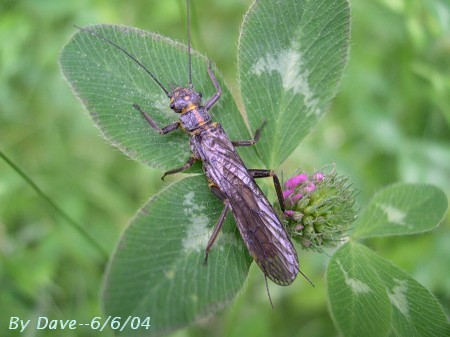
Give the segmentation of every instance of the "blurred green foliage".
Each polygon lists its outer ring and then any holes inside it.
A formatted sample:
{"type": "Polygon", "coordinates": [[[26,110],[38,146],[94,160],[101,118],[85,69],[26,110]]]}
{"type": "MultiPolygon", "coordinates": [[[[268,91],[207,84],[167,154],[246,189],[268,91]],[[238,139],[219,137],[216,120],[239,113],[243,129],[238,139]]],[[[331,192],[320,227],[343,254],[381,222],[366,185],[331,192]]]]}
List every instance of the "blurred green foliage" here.
{"type": "MultiPolygon", "coordinates": [[[[107,251],[111,251],[121,231],[134,213],[153,193],[161,188],[160,171],[150,169],[128,159],[103,140],[61,76],[57,62],[60,50],[75,31],[74,24],[112,23],[138,27],[185,41],[185,1],[136,0],[131,2],[98,0],[1,0],[0,5],[0,148],[70,215],[88,231],[107,251]]],[[[335,162],[340,173],[349,175],[359,189],[361,204],[385,184],[397,181],[434,183],[450,194],[450,5],[444,0],[378,0],[352,2],[352,49],[342,87],[330,111],[284,165],[285,176],[301,166],[307,170],[335,162]]],[[[23,320],[45,315],[52,319],[75,319],[86,322],[101,314],[98,297],[106,261],[71,227],[53,212],[6,163],[0,161],[0,282],[2,289],[0,304],[0,335],[17,336],[19,331],[7,331],[10,316],[20,316],[23,320]]],[[[176,336],[270,336],[328,336],[336,334],[327,310],[324,271],[327,257],[309,252],[299,252],[301,268],[315,284],[315,288],[300,280],[289,288],[270,287],[276,310],[270,308],[260,272],[252,266],[248,285],[230,309],[191,328],[178,332],[176,336]]],[[[419,236],[371,240],[370,245],[386,258],[391,259],[434,293],[449,313],[450,293],[450,278],[449,218],[434,232],[419,236]]],[[[194,0],[192,20],[193,46],[213,59],[236,94],[238,90],[236,76],[236,53],[239,24],[251,0],[194,0]]],[[[37,332],[36,336],[110,336],[111,332],[98,333],[86,327],[73,331],[37,332]]]]}

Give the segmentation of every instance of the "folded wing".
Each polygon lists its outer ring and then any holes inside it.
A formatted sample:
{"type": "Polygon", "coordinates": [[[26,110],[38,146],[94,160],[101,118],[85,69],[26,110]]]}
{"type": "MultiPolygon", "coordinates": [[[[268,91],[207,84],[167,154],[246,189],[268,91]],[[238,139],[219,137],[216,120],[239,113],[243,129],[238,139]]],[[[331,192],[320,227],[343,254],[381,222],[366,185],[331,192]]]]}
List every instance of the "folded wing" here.
{"type": "Polygon", "coordinates": [[[290,285],[296,277],[299,267],[296,252],[281,222],[270,203],[257,185],[223,130],[219,128],[212,137],[201,135],[195,141],[198,145],[197,150],[203,162],[205,172],[208,178],[219,187],[229,200],[236,223],[250,254],[265,274],[274,282],[281,285],[290,285]]]}

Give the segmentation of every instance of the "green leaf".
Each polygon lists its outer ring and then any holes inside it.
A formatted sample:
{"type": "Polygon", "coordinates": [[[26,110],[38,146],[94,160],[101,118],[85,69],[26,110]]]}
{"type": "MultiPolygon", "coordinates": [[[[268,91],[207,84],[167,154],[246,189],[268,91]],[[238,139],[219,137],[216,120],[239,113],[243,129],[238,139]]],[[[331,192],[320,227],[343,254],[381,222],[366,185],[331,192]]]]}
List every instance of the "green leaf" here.
{"type": "Polygon", "coordinates": [[[336,252],[331,259],[328,266],[327,273],[328,294],[330,303],[330,308],[333,319],[340,332],[345,336],[363,336],[368,337],[372,336],[377,337],[386,336],[389,331],[392,313],[392,307],[382,281],[375,269],[371,267],[369,259],[361,253],[359,247],[353,244],[347,243],[336,252]]]}
{"type": "Polygon", "coordinates": [[[398,336],[448,336],[450,326],[442,308],[430,292],[407,274],[366,247],[356,243],[348,243],[339,249],[330,261],[327,273],[327,279],[329,290],[330,306],[333,318],[342,334],[346,336],[385,336],[389,335],[398,336]],[[386,296],[389,302],[389,308],[386,308],[386,296]]]}
{"type": "Polygon", "coordinates": [[[155,196],[139,211],[123,234],[108,268],[103,295],[104,307],[107,315],[125,317],[132,316],[151,317],[151,329],[125,330],[118,335],[158,335],[184,326],[223,308],[232,300],[243,284],[252,260],[246,250],[230,214],[209,255],[208,264],[203,266],[204,252],[206,245],[223,207],[219,200],[212,200],[204,175],[188,177],[173,184],[155,196]]]}
{"type": "Polygon", "coordinates": [[[399,235],[412,234],[424,232],[435,228],[443,218],[448,206],[446,195],[438,188],[432,185],[399,183],[387,187],[380,191],[373,197],[368,206],[362,213],[358,221],[355,225],[355,229],[352,235],[352,239],[357,239],[380,236],[399,235]]]}
{"type": "Polygon", "coordinates": [[[419,337],[424,336],[447,336],[450,332],[450,326],[442,308],[436,299],[427,289],[387,260],[383,259],[375,253],[364,246],[360,246],[361,250],[370,258],[373,266],[377,271],[380,277],[384,283],[393,309],[392,326],[392,332],[394,336],[415,336],[419,337]]]}
{"type": "MultiPolygon", "coordinates": [[[[106,138],[130,157],[145,163],[152,167],[168,170],[182,165],[190,155],[188,136],[180,130],[163,136],[153,130],[138,111],[132,107],[136,102],[154,119],[159,127],[163,127],[179,118],[169,107],[169,99],[153,79],[129,57],[119,50],[98,37],[83,31],[78,31],[63,50],[60,59],[61,68],[67,80],[106,138]]],[[[133,55],[154,74],[170,92],[170,85],[188,86],[187,46],[162,36],[128,27],[107,25],[94,25],[86,28],[91,31],[106,37],[133,55]]],[[[222,97],[211,111],[215,119],[220,122],[232,140],[250,139],[251,137],[229,91],[214,68],[223,90],[222,97]]],[[[192,50],[193,81],[195,90],[202,92],[204,99],[211,97],[216,92],[207,73],[207,58],[192,50]]],[[[250,162],[257,162],[254,149],[246,149],[245,154],[251,158],[250,162]]]]}
{"type": "Polygon", "coordinates": [[[330,104],[339,84],[348,55],[350,16],[349,2],[345,0],[326,1],[322,0],[284,0],[280,1],[264,0],[256,0],[244,18],[239,41],[238,64],[242,98],[250,124],[254,129],[265,119],[269,122],[257,147],[264,156],[264,161],[267,167],[278,167],[294,150],[330,104]]]}

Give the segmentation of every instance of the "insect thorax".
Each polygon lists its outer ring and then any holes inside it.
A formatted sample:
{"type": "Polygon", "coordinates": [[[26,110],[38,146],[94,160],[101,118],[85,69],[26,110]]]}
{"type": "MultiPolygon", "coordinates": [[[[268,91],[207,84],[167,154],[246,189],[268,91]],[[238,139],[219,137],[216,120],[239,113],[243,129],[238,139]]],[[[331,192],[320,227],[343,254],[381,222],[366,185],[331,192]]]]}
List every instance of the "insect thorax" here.
{"type": "Polygon", "coordinates": [[[198,106],[191,110],[184,113],[180,115],[180,121],[184,130],[188,131],[193,131],[203,126],[203,125],[211,123],[211,117],[206,109],[202,106],[198,106]]]}

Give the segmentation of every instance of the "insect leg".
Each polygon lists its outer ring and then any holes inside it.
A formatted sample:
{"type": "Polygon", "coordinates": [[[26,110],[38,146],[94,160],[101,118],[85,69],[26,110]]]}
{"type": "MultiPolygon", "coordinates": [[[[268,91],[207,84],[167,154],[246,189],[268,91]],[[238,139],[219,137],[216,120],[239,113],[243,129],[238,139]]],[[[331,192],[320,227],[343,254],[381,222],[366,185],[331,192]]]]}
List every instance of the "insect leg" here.
{"type": "Polygon", "coordinates": [[[159,128],[151,117],[137,104],[133,104],[133,107],[140,112],[152,128],[161,134],[166,134],[175,130],[179,128],[180,124],[181,123],[177,121],[170,124],[162,128],[159,128]]]}
{"type": "Polygon", "coordinates": [[[265,119],[263,122],[263,123],[260,128],[258,128],[255,132],[254,138],[251,140],[244,140],[232,141],[232,143],[235,147],[242,146],[251,146],[255,144],[259,141],[261,131],[266,124],[267,123],[265,119]]]}
{"type": "Polygon", "coordinates": [[[170,175],[176,173],[181,172],[190,168],[197,159],[197,158],[194,157],[192,155],[186,162],[183,166],[173,169],[170,170],[165,172],[161,178],[161,180],[165,180],[163,179],[168,175],[170,175]]]}
{"type": "Polygon", "coordinates": [[[272,177],[274,185],[279,202],[282,211],[284,212],[285,210],[285,204],[282,191],[281,185],[277,176],[273,170],[261,169],[249,169],[249,171],[253,177],[254,178],[259,178],[272,177]]]}
{"type": "Polygon", "coordinates": [[[205,103],[204,108],[206,108],[206,110],[208,110],[217,102],[221,95],[222,91],[220,85],[211,68],[211,62],[208,67],[208,73],[212,82],[214,86],[217,91],[209,100],[205,103]]]}
{"type": "Polygon", "coordinates": [[[231,207],[228,199],[218,187],[214,185],[211,185],[211,189],[212,193],[218,197],[219,199],[223,201],[224,205],[224,207],[215,226],[212,234],[205,249],[205,254],[204,265],[208,264],[207,263],[209,251],[217,238],[218,234],[219,234],[227,214],[231,207]]]}

